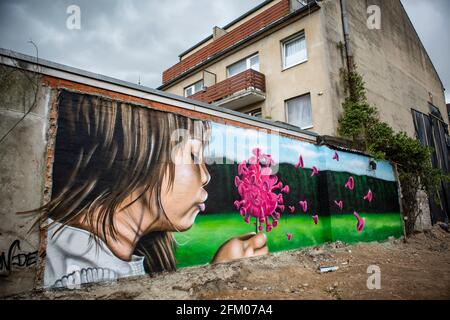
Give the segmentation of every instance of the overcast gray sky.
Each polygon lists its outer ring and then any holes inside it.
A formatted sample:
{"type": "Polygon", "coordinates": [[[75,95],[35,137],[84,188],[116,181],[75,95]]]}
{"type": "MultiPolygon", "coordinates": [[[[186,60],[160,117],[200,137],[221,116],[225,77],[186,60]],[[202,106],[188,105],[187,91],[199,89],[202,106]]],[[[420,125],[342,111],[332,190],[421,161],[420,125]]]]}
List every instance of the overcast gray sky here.
{"type": "MultiPolygon", "coordinates": [[[[261,0],[173,0],[169,1],[155,0],[41,0],[0,0],[0,47],[28,54],[35,55],[34,47],[27,43],[30,38],[39,46],[39,57],[64,64],[136,83],[140,78],[143,85],[154,87],[161,85],[161,72],[178,61],[178,54],[210,34],[214,25],[222,26],[263,1],[261,0]],[[67,6],[77,4],[81,9],[81,30],[66,29],[67,6]]],[[[450,0],[402,0],[447,90],[447,101],[450,102],[450,18],[450,0]]]]}

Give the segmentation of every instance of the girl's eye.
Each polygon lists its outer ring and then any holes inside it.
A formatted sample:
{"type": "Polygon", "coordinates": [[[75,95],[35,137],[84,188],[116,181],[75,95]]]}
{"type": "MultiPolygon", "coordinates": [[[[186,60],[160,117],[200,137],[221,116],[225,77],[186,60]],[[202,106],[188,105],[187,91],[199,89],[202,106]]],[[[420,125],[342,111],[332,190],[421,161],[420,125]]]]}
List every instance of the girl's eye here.
{"type": "Polygon", "coordinates": [[[201,158],[201,154],[200,156],[201,150],[201,144],[198,142],[200,141],[196,141],[192,143],[191,148],[191,158],[194,164],[200,164],[201,158]]]}
{"type": "Polygon", "coordinates": [[[201,155],[197,152],[191,152],[191,157],[194,164],[201,164],[202,158],[201,160],[201,155]]]}

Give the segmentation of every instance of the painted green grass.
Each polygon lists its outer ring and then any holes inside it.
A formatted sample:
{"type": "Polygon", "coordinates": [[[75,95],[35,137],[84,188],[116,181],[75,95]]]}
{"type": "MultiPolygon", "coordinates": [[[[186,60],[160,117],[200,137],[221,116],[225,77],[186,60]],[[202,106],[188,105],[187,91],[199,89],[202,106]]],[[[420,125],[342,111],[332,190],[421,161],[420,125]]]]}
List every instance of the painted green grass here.
{"type": "MultiPolygon", "coordinates": [[[[360,234],[356,230],[356,220],[352,214],[341,214],[330,217],[319,217],[319,225],[315,225],[310,215],[290,215],[287,220],[282,217],[278,227],[268,234],[268,245],[270,252],[290,250],[317,245],[327,242],[340,240],[348,243],[378,241],[384,240],[391,236],[400,237],[403,232],[402,222],[399,213],[369,214],[359,214],[365,220],[365,228],[360,234]],[[292,241],[287,241],[286,232],[293,234],[292,241]]],[[[255,231],[255,226],[246,224],[237,212],[228,214],[212,214],[198,216],[194,225],[188,232],[174,234],[178,244],[176,255],[178,268],[206,264],[211,260],[218,248],[226,241],[231,238],[255,231]]]]}

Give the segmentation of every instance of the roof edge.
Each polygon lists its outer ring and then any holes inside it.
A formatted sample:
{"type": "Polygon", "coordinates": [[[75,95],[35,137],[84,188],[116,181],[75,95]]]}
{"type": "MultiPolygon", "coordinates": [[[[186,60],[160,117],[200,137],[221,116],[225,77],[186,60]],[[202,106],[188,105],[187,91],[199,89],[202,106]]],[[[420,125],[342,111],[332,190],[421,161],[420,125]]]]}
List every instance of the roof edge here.
{"type": "Polygon", "coordinates": [[[402,0],[398,1],[400,2],[401,7],[405,14],[409,22],[412,27],[421,46],[423,50],[438,78],[440,82],[443,89],[445,90],[445,87],[441,78],[431,58],[428,53],[428,52],[423,43],[410,17],[403,4],[402,0]]]}
{"type": "MultiPolygon", "coordinates": [[[[264,2],[246,12],[226,25],[221,28],[225,29],[229,28],[240,21],[240,20],[244,19],[252,14],[275,0],[265,0],[264,2]]],[[[213,38],[213,35],[210,35],[188,49],[179,54],[178,56],[180,59],[187,54],[195,49],[213,38]]]]}

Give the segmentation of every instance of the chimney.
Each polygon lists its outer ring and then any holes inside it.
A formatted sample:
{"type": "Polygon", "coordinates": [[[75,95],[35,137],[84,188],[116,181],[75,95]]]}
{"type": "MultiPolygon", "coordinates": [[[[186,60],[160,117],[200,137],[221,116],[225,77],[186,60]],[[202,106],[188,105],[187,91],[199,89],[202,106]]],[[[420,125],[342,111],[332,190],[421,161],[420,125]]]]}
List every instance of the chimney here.
{"type": "Polygon", "coordinates": [[[228,32],[223,29],[217,26],[216,25],[213,29],[213,39],[215,40],[221,37],[227,33],[228,32]]]}
{"type": "Polygon", "coordinates": [[[308,0],[289,0],[290,6],[290,12],[294,12],[302,8],[307,5],[310,1],[308,0]]]}

